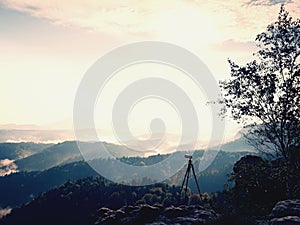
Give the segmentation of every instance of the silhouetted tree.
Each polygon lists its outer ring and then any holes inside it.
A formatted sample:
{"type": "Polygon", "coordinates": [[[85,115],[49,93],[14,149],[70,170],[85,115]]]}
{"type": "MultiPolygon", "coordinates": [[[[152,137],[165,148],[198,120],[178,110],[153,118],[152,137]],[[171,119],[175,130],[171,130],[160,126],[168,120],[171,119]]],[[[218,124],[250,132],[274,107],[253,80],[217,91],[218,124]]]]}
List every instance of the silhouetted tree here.
{"type": "Polygon", "coordinates": [[[236,183],[232,190],[233,192],[233,203],[237,212],[237,213],[245,215],[258,215],[262,216],[270,212],[275,203],[283,198],[284,198],[284,184],[282,174],[277,170],[278,166],[274,163],[280,163],[279,160],[275,161],[270,161],[257,156],[248,155],[243,157],[235,163],[230,179],[236,183]]]}
{"type": "Polygon", "coordinates": [[[290,174],[291,150],[300,145],[300,67],[299,63],[300,47],[300,19],[293,21],[282,4],[277,21],[269,25],[266,31],[256,36],[256,40],[258,44],[259,51],[254,55],[255,59],[244,66],[240,66],[229,60],[231,71],[231,79],[219,82],[224,96],[223,102],[225,106],[221,114],[225,115],[228,110],[233,118],[240,123],[242,123],[246,129],[245,135],[251,145],[261,152],[277,158],[283,158],[285,162],[286,172],[286,192],[289,197],[291,195],[290,174]]]}

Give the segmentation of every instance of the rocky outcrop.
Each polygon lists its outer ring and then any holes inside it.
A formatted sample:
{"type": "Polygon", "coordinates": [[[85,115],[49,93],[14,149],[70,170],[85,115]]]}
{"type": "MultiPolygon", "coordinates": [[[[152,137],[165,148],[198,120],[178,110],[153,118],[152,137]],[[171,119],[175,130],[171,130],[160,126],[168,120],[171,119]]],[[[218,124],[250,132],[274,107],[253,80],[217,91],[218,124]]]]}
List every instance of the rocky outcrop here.
{"type": "Polygon", "coordinates": [[[94,224],[99,225],[101,224],[106,225],[141,225],[145,224],[150,225],[176,225],[188,225],[197,224],[201,225],[208,221],[215,220],[218,216],[213,210],[207,209],[201,206],[194,205],[188,206],[180,206],[178,207],[172,206],[164,208],[163,206],[158,204],[152,206],[145,204],[146,205],[132,206],[127,206],[117,210],[113,210],[106,208],[102,208],[98,210],[98,221],[94,224]]]}
{"type": "Polygon", "coordinates": [[[278,202],[273,209],[271,215],[271,217],[275,218],[289,216],[296,216],[300,217],[300,200],[296,199],[294,200],[287,200],[278,202]]]}
{"type": "Polygon", "coordinates": [[[273,225],[300,225],[300,200],[296,199],[292,200],[286,200],[278,202],[273,209],[270,215],[269,214],[270,219],[260,224],[273,225]]]}
{"type": "Polygon", "coordinates": [[[270,219],[269,225],[300,225],[300,218],[297,216],[286,216],[284,217],[279,218],[275,218],[271,220],[270,219]]]}

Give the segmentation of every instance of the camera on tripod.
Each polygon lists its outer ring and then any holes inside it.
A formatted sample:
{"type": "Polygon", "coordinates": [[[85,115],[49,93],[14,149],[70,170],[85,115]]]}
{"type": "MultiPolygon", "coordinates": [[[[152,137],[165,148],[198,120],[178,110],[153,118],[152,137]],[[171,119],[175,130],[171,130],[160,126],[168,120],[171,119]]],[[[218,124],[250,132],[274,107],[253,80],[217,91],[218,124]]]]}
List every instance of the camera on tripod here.
{"type": "Polygon", "coordinates": [[[191,171],[194,178],[196,185],[200,198],[201,200],[201,194],[199,186],[196,175],[193,163],[192,162],[192,155],[188,154],[185,154],[184,157],[188,159],[188,165],[180,190],[180,195],[184,189],[184,195],[186,198],[187,194],[188,184],[190,176],[191,171]],[[185,185],[185,189],[184,187],[185,185]]]}
{"type": "Polygon", "coordinates": [[[192,159],[192,155],[187,154],[186,153],[184,157],[190,159],[192,159]]]}

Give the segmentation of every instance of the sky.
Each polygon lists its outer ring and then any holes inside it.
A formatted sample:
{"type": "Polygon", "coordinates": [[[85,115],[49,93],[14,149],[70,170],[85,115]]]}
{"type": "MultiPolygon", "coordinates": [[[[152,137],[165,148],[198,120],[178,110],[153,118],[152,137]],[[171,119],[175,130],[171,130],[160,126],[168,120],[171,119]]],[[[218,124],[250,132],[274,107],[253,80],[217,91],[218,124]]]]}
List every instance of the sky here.
{"type": "MultiPolygon", "coordinates": [[[[68,0],[64,1],[18,0],[0,0],[0,128],[43,129],[72,129],[73,104],[78,86],[85,73],[94,62],[107,52],[117,47],[134,42],[148,40],[163,41],[175,44],[187,49],[197,55],[210,69],[216,80],[228,79],[230,75],[227,59],[229,58],[238,63],[245,63],[253,58],[253,54],[256,50],[255,39],[256,35],[264,31],[267,25],[275,21],[281,4],[285,3],[287,9],[293,18],[299,18],[300,12],[300,1],[276,0],[230,0],[226,1],[214,0],[156,0],[150,1],[138,0],[116,1],[106,0],[98,1],[68,0]]],[[[140,103],[129,118],[134,118],[135,122],[131,124],[132,132],[137,136],[146,134],[149,129],[147,123],[155,116],[160,113],[170,127],[167,133],[176,134],[180,127],[180,119],[176,113],[162,102],[153,100],[140,103]],[[152,105],[157,105],[160,110],[148,115],[152,105]]],[[[110,118],[110,108],[113,101],[112,93],[118,92],[127,85],[135,78],[117,79],[107,88],[108,92],[104,96],[105,101],[95,108],[95,119],[97,128],[104,130],[103,136],[113,136],[110,118]]],[[[148,64],[143,67],[134,67],[127,71],[120,71],[128,76],[143,71],[152,71],[163,74],[167,79],[173,79],[183,87],[196,102],[197,96],[204,95],[193,90],[192,84],[184,80],[171,68],[155,66],[150,69],[148,64]]],[[[197,110],[202,118],[201,124],[207,137],[210,129],[208,109],[204,109],[206,104],[200,105],[197,110]]],[[[229,120],[226,125],[225,138],[233,138],[240,126],[229,120]]]]}

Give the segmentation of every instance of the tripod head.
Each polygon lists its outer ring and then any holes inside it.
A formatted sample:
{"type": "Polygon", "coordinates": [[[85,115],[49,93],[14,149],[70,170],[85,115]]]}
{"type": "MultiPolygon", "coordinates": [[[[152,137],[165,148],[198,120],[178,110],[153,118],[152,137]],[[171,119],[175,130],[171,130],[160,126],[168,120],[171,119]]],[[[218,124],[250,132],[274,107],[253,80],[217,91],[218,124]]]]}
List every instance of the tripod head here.
{"type": "Polygon", "coordinates": [[[184,157],[188,159],[189,159],[189,164],[192,164],[192,155],[187,154],[186,153],[184,157]]]}
{"type": "Polygon", "coordinates": [[[184,157],[190,159],[191,160],[192,159],[192,155],[187,154],[186,153],[184,157]]]}

